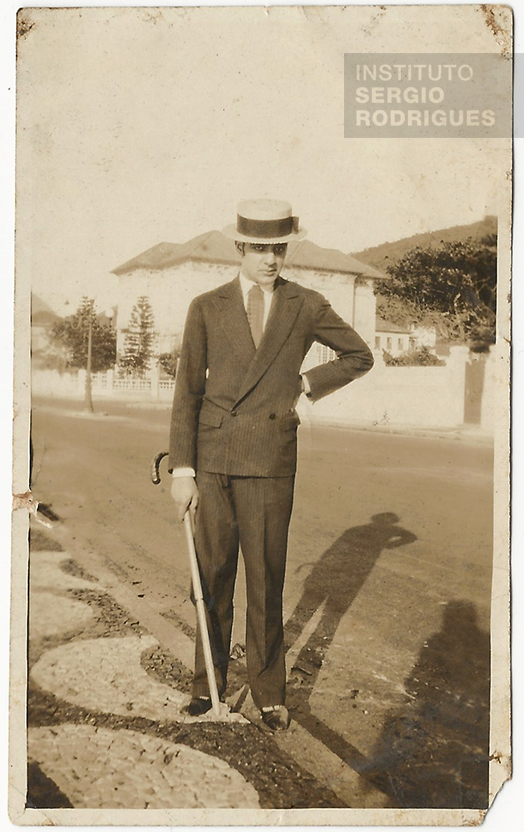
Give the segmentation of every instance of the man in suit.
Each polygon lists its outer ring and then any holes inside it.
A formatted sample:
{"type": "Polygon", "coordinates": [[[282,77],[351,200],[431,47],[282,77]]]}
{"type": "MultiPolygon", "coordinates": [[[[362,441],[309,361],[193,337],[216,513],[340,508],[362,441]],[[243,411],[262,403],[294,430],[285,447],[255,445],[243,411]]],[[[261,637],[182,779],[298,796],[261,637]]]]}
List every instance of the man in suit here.
{"type": "MultiPolygon", "coordinates": [[[[306,236],[288,203],[271,200],[250,200],[239,204],[236,224],[225,228],[223,233],[234,240],[242,258],[241,272],[233,281],[194,299],[188,312],[177,376],[172,414],[169,469],[173,472],[172,493],[179,521],[189,507],[195,514],[195,542],[202,578],[219,693],[225,692],[233,615],[233,594],[240,545],[246,568],[247,607],[246,658],[252,698],[271,730],[284,730],[290,724],[285,702],[285,673],[282,608],[288,529],[292,509],[299,419],[295,407],[302,392],[314,402],[367,372],[374,365],[371,351],[354,330],[337,315],[323,295],[280,277],[288,242],[306,236]],[[337,358],[300,375],[303,359],[315,340],[335,350],[337,358]]],[[[211,706],[202,648],[197,634],[193,696],[185,712],[195,716],[206,712],[211,706]]]]}

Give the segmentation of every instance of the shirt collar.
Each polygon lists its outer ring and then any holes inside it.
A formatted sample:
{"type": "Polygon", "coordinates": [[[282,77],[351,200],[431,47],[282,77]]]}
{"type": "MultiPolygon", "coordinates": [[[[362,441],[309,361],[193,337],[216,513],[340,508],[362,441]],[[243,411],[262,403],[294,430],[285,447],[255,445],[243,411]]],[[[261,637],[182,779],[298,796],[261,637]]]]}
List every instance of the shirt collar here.
{"type": "MultiPolygon", "coordinates": [[[[252,281],[247,278],[240,272],[239,276],[241,289],[244,299],[246,299],[249,291],[256,284],[252,281]]],[[[261,286],[263,291],[268,294],[272,294],[274,290],[274,284],[269,286],[261,286]]]]}

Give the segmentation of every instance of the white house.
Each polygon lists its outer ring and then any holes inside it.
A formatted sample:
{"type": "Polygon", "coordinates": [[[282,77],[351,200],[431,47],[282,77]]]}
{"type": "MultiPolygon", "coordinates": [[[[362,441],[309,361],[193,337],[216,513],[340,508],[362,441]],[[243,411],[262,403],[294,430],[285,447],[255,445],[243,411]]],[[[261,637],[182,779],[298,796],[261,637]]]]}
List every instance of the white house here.
{"type": "MultiPolygon", "coordinates": [[[[112,270],[118,282],[117,348],[121,352],[125,336],[122,331],[128,324],[133,307],[139,296],[147,296],[153,309],[155,323],[156,339],[155,351],[159,353],[171,351],[180,339],[189,305],[194,297],[234,278],[238,271],[240,259],[233,242],[217,231],[210,231],[183,244],[161,243],[112,270]]],[[[307,240],[290,244],[282,276],[296,281],[325,295],[339,314],[353,326],[373,349],[374,344],[376,299],[373,291],[374,281],[385,278],[384,274],[337,250],[325,249],[307,240]]],[[[310,356],[311,363],[330,359],[329,350],[318,344],[316,353],[310,356]]]]}
{"type": "Polygon", "coordinates": [[[407,352],[414,347],[414,343],[411,338],[412,332],[410,327],[400,326],[388,321],[377,315],[376,318],[374,345],[375,350],[385,350],[393,356],[397,356],[407,352]]]}
{"type": "Polygon", "coordinates": [[[425,347],[434,350],[436,345],[436,328],[426,327],[400,326],[389,321],[378,315],[376,316],[374,346],[375,350],[385,350],[394,357],[425,347]]]}

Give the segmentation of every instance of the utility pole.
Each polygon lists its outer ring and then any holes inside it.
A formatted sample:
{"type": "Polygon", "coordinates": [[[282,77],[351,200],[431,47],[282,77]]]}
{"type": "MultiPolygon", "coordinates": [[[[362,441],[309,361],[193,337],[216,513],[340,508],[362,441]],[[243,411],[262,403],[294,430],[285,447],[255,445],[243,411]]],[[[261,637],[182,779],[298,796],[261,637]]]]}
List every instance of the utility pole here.
{"type": "Polygon", "coordinates": [[[93,310],[94,300],[91,298],[89,308],[88,338],[87,347],[87,360],[86,367],[85,388],[84,409],[92,413],[94,413],[92,398],[92,380],[91,376],[92,360],[92,347],[93,325],[93,310]]]}

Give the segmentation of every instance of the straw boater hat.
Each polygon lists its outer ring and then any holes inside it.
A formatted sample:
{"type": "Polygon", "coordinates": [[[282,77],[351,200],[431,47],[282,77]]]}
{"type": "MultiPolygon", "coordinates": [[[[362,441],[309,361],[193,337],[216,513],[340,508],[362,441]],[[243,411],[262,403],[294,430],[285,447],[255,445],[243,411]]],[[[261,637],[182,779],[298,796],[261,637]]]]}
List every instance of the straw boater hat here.
{"type": "Polygon", "coordinates": [[[292,206],[288,202],[268,199],[256,199],[239,202],[237,210],[237,223],[226,226],[222,232],[225,236],[236,241],[263,244],[276,244],[299,240],[306,236],[307,231],[299,226],[299,218],[292,215],[292,206]]]}

